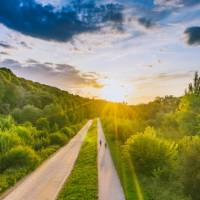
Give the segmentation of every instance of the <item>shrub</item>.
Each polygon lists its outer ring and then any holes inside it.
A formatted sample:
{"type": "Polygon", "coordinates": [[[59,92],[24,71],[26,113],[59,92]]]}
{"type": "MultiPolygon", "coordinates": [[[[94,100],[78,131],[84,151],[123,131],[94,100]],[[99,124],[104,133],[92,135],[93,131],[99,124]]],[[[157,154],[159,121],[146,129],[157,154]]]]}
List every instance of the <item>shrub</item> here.
{"type": "Polygon", "coordinates": [[[47,119],[48,118],[40,118],[36,121],[36,125],[37,129],[42,130],[49,130],[49,123],[47,119]]]}
{"type": "Polygon", "coordinates": [[[11,186],[15,184],[16,184],[16,183],[19,179],[27,174],[28,170],[27,168],[20,168],[16,169],[14,168],[10,168],[4,171],[4,172],[0,174],[0,194],[10,187],[11,186]]]}
{"type": "Polygon", "coordinates": [[[15,146],[20,144],[21,143],[20,139],[17,135],[12,133],[13,132],[7,131],[3,132],[0,132],[0,154],[6,153],[8,150],[15,146]]]}
{"type": "Polygon", "coordinates": [[[28,147],[27,147],[18,146],[13,148],[4,155],[2,157],[0,161],[0,170],[4,170],[8,168],[15,167],[24,167],[24,166],[32,168],[33,167],[37,164],[39,160],[39,156],[35,153],[35,151],[28,147]]]}
{"type": "Polygon", "coordinates": [[[21,111],[19,108],[15,108],[12,114],[15,120],[19,123],[23,123],[29,121],[32,123],[35,123],[38,118],[40,118],[41,114],[41,110],[38,108],[32,105],[25,105],[21,111]]]}
{"type": "Polygon", "coordinates": [[[40,153],[40,154],[43,159],[47,158],[47,157],[55,152],[59,149],[59,146],[57,145],[53,145],[51,146],[50,146],[46,148],[41,150],[40,153]]]}
{"type": "Polygon", "coordinates": [[[193,200],[200,200],[199,190],[200,182],[200,137],[198,136],[194,136],[192,137],[185,137],[182,141],[180,147],[181,145],[182,169],[182,177],[184,188],[184,190],[186,194],[191,196],[193,200]]]}
{"type": "Polygon", "coordinates": [[[74,131],[69,127],[65,127],[60,131],[63,133],[68,137],[72,137],[74,135],[74,131]]]}
{"type": "Polygon", "coordinates": [[[36,139],[33,145],[33,148],[37,151],[43,148],[47,148],[45,147],[49,146],[50,140],[49,142],[49,138],[39,138],[41,139],[36,139]]]}
{"type": "Polygon", "coordinates": [[[68,139],[66,136],[60,133],[54,133],[50,135],[50,144],[53,145],[58,145],[62,146],[62,145],[66,144],[66,143],[68,139]]]}
{"type": "Polygon", "coordinates": [[[0,115],[0,130],[4,131],[5,130],[9,130],[14,124],[13,118],[10,116],[6,116],[8,117],[3,116],[1,117],[0,115]]]}
{"type": "Polygon", "coordinates": [[[29,128],[22,126],[17,126],[12,130],[17,133],[18,136],[22,139],[25,144],[30,145],[33,143],[33,139],[32,134],[30,127],[29,128]]]}
{"type": "Polygon", "coordinates": [[[130,154],[130,156],[137,171],[143,174],[150,175],[154,175],[152,174],[157,173],[162,174],[166,170],[171,168],[174,160],[176,156],[177,150],[176,152],[177,146],[175,144],[162,139],[158,138],[154,129],[150,127],[147,127],[144,133],[139,133],[136,135],[131,136],[127,141],[125,146],[130,154]]]}

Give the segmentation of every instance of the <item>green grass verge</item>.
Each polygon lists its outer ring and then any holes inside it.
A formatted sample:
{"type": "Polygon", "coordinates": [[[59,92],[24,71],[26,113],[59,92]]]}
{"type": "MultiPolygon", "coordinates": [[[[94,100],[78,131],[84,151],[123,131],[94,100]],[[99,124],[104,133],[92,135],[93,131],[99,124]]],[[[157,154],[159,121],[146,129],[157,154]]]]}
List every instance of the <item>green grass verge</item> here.
{"type": "Polygon", "coordinates": [[[98,188],[97,155],[97,128],[96,121],[95,121],[89,130],[89,131],[86,137],[82,146],[77,160],[74,168],[71,174],[67,180],[64,186],[59,195],[58,200],[96,200],[97,198],[98,188]]]}

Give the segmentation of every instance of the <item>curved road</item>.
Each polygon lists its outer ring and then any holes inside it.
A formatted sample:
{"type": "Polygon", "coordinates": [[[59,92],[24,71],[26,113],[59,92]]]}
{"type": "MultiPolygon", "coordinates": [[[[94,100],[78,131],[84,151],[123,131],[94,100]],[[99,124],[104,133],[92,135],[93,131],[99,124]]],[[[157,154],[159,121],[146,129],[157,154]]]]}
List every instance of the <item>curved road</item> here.
{"type": "Polygon", "coordinates": [[[125,200],[125,198],[123,190],[120,181],[113,163],[108,145],[105,146],[106,140],[103,131],[101,123],[101,122],[98,118],[98,188],[99,192],[98,197],[99,200],[125,200]],[[102,144],[100,146],[100,140],[102,144]]]}
{"type": "Polygon", "coordinates": [[[12,191],[8,192],[2,200],[55,200],[57,196],[65,181],[70,174],[71,171],[78,156],[84,137],[88,131],[88,130],[92,123],[91,119],[79,132],[76,136],[74,136],[68,144],[62,148],[49,159],[42,164],[39,168],[29,175],[22,181],[14,187],[12,191]]]}

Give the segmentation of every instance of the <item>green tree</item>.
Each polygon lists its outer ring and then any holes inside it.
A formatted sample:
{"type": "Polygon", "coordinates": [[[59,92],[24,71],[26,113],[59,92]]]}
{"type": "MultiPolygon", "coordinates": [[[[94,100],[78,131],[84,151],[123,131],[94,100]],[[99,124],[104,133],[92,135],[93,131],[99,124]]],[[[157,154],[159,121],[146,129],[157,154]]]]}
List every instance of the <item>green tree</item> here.
{"type": "Polygon", "coordinates": [[[49,122],[47,119],[48,118],[43,117],[41,118],[40,118],[36,121],[36,125],[37,129],[42,130],[49,130],[50,127],[49,122]]]}
{"type": "Polygon", "coordinates": [[[191,94],[200,95],[200,78],[197,71],[196,73],[195,71],[194,80],[193,78],[193,83],[190,83],[187,90],[186,89],[186,94],[191,94]]]}
{"type": "Polygon", "coordinates": [[[15,167],[28,167],[32,168],[33,167],[38,163],[40,159],[38,155],[35,152],[35,151],[28,147],[24,146],[18,146],[13,148],[4,155],[1,157],[0,162],[0,170],[4,170],[8,168],[15,167]]]}
{"type": "Polygon", "coordinates": [[[181,172],[184,188],[185,193],[190,196],[191,196],[193,200],[200,200],[199,190],[200,182],[200,137],[198,136],[193,136],[191,137],[186,137],[181,141],[180,148],[182,162],[181,163],[182,167],[182,171],[181,172]]]}
{"type": "Polygon", "coordinates": [[[170,170],[173,166],[174,159],[176,158],[177,152],[177,146],[174,142],[170,142],[163,139],[161,139],[156,136],[156,132],[154,128],[148,127],[147,127],[144,132],[145,133],[139,133],[130,137],[127,141],[125,147],[128,151],[133,162],[133,164],[138,172],[142,174],[151,175],[158,172],[159,173],[165,173],[166,170],[170,170]]]}

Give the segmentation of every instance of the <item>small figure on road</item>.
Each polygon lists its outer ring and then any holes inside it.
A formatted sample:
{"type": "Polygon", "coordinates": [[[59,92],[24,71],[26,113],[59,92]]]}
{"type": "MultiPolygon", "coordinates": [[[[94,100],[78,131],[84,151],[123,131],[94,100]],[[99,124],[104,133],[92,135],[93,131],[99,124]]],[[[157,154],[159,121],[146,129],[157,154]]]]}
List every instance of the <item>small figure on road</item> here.
{"type": "Polygon", "coordinates": [[[100,139],[100,147],[102,143],[102,142],[100,139]]]}

